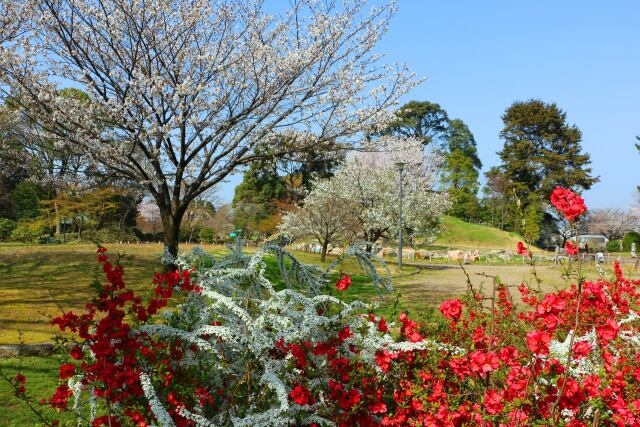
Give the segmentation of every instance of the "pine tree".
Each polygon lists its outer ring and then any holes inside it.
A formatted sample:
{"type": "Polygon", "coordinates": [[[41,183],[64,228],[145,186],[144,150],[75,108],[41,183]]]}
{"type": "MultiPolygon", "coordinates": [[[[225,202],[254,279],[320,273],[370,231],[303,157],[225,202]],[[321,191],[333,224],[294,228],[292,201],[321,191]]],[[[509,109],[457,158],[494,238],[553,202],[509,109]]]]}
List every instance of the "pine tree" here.
{"type": "Polygon", "coordinates": [[[447,184],[449,193],[452,198],[453,204],[449,213],[457,217],[468,220],[477,218],[479,214],[479,204],[476,196],[479,188],[478,178],[482,164],[478,156],[476,142],[473,135],[461,119],[454,119],[449,122],[449,126],[444,138],[446,142],[444,150],[443,181],[447,184]]]}
{"type": "Polygon", "coordinates": [[[413,137],[422,140],[424,145],[427,145],[442,138],[445,134],[449,126],[449,121],[447,113],[439,104],[426,101],[412,101],[403,105],[396,113],[396,119],[387,129],[384,133],[398,136],[413,137]]]}
{"type": "Polygon", "coordinates": [[[582,152],[581,142],[582,134],[576,126],[567,124],[566,113],[554,103],[548,104],[540,100],[533,99],[525,102],[516,102],[510,106],[502,117],[504,124],[500,136],[505,142],[503,150],[498,153],[502,161],[500,170],[513,185],[513,189],[520,200],[527,201],[531,192],[546,200],[553,189],[558,185],[579,190],[589,189],[599,178],[592,175],[590,155],[582,152]]]}

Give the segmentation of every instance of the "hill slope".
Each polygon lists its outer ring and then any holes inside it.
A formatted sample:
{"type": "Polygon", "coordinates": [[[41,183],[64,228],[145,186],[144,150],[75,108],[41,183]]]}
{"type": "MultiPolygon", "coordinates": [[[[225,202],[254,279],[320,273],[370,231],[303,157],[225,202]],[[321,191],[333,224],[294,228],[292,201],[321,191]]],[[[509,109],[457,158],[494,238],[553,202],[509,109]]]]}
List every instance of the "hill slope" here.
{"type": "Polygon", "coordinates": [[[451,216],[444,216],[441,226],[442,230],[437,240],[432,244],[440,246],[472,248],[503,249],[514,250],[518,241],[523,241],[522,237],[515,233],[503,231],[493,227],[477,224],[472,224],[451,216]]]}

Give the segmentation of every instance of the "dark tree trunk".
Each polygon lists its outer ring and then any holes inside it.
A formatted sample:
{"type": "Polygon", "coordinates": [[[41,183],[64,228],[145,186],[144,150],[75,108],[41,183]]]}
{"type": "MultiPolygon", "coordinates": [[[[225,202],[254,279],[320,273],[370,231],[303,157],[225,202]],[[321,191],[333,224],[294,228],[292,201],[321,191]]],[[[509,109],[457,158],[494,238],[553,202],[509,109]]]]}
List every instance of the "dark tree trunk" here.
{"type": "MultiPolygon", "coordinates": [[[[179,238],[180,224],[183,216],[177,214],[165,213],[161,211],[164,233],[164,246],[173,257],[177,256],[179,247],[179,238]]],[[[177,265],[173,264],[164,264],[164,271],[167,272],[175,271],[177,269],[177,265]]]]}
{"type": "Polygon", "coordinates": [[[325,262],[328,248],[328,241],[325,241],[322,245],[321,255],[320,260],[320,262],[325,262]]]}

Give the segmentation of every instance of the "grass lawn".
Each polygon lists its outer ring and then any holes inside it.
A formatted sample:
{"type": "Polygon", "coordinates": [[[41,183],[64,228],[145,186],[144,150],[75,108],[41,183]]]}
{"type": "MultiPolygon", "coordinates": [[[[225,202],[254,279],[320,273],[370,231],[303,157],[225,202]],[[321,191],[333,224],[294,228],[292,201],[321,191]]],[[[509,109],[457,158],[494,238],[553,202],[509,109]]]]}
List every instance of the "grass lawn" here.
{"type": "MultiPolygon", "coordinates": [[[[80,310],[92,298],[92,291],[88,286],[94,279],[98,270],[95,254],[95,246],[88,244],[69,244],[67,245],[0,245],[0,325],[0,344],[13,344],[18,342],[18,331],[23,331],[25,343],[48,342],[55,329],[48,324],[50,317],[72,309],[80,310]]],[[[148,290],[154,271],[161,271],[160,257],[162,250],[161,245],[115,245],[108,245],[112,257],[118,252],[124,253],[125,279],[129,287],[135,291],[148,290]]],[[[207,249],[222,250],[221,246],[207,249]]]]}
{"type": "MultiPolygon", "coordinates": [[[[95,248],[91,245],[44,246],[0,245],[0,327],[0,344],[15,344],[18,340],[18,332],[23,331],[25,342],[48,342],[56,330],[48,324],[48,317],[70,309],[81,310],[84,303],[91,298],[92,292],[88,285],[96,275],[95,248]]],[[[402,311],[408,311],[413,318],[427,317],[443,299],[465,294],[467,276],[459,266],[452,264],[434,264],[425,269],[407,267],[399,272],[393,264],[389,265],[393,278],[394,292],[381,299],[354,262],[348,262],[342,270],[352,276],[353,284],[342,296],[348,300],[357,299],[379,303],[378,312],[390,318],[402,311]]],[[[158,245],[109,245],[109,251],[112,256],[117,252],[125,253],[125,279],[129,288],[143,293],[149,290],[153,272],[161,268],[159,260],[162,247],[158,245]]],[[[55,357],[30,357],[20,360],[14,358],[0,359],[0,366],[6,374],[14,376],[22,362],[22,370],[27,375],[29,389],[38,399],[49,395],[57,384],[57,361],[55,357]]],[[[516,285],[526,280],[533,281],[529,266],[516,264],[502,265],[475,264],[464,267],[475,287],[492,285],[489,276],[499,276],[504,283],[516,285]]],[[[25,406],[12,396],[11,389],[0,380],[0,426],[33,426],[36,421],[25,406]]],[[[567,282],[560,277],[560,269],[550,264],[537,267],[538,276],[544,281],[543,289],[550,291],[567,286],[567,282]]],[[[318,255],[306,253],[295,253],[302,262],[318,263],[318,255]]],[[[277,266],[274,259],[267,261],[271,274],[276,275],[277,266]]],[[[223,252],[225,248],[212,246],[204,249],[218,253],[223,252]]],[[[585,271],[589,278],[595,278],[595,272],[587,267],[585,271]]],[[[626,267],[628,277],[639,277],[626,267]]],[[[183,245],[182,250],[190,249],[183,245]]]]}
{"type": "MultiPolygon", "coordinates": [[[[4,374],[13,378],[20,370],[27,378],[26,384],[30,398],[36,401],[50,398],[58,384],[57,374],[60,363],[55,356],[49,357],[28,357],[20,359],[14,358],[0,359],[0,367],[4,374]]],[[[31,411],[25,403],[15,397],[12,389],[4,380],[0,379],[0,426],[22,427],[38,425],[38,419],[31,411]]],[[[75,425],[74,420],[70,413],[62,413],[60,416],[61,426],[70,426],[75,425]]]]}
{"type": "Polygon", "coordinates": [[[503,231],[496,228],[478,224],[469,223],[457,218],[449,216],[445,216],[441,226],[442,230],[434,244],[438,246],[467,248],[472,249],[503,249],[514,250],[518,241],[524,241],[522,237],[515,233],[503,231]]]}

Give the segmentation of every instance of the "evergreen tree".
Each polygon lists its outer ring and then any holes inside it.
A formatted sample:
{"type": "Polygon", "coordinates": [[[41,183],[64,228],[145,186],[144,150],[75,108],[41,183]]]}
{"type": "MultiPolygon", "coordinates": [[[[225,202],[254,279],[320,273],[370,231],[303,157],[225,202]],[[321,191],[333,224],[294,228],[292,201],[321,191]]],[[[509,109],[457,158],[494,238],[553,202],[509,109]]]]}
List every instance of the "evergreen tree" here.
{"type": "Polygon", "coordinates": [[[479,215],[479,204],[476,196],[479,188],[478,178],[482,164],[478,156],[476,142],[473,135],[461,119],[454,119],[449,122],[449,126],[445,135],[446,146],[444,151],[443,180],[446,184],[453,203],[449,213],[455,216],[466,220],[477,219],[479,215]]]}
{"type": "Polygon", "coordinates": [[[538,198],[532,194],[529,198],[528,202],[523,214],[522,227],[522,234],[529,243],[537,242],[539,240],[541,232],[541,225],[543,217],[542,210],[542,206],[538,198]]]}
{"type": "Polygon", "coordinates": [[[592,175],[590,155],[582,152],[581,142],[582,134],[576,126],[567,124],[566,113],[554,103],[548,103],[535,99],[514,102],[505,112],[502,118],[504,126],[499,135],[505,141],[503,149],[498,153],[502,162],[500,166],[491,172],[495,181],[497,175],[501,175],[500,182],[506,184],[500,193],[503,218],[501,222],[513,231],[540,236],[540,228],[549,228],[542,221],[548,221],[550,217],[543,214],[543,208],[537,206],[539,200],[548,200],[550,194],[557,185],[578,190],[587,190],[600,179],[592,175]],[[504,207],[513,199],[521,201],[517,208],[504,207]],[[537,217],[537,232],[533,222],[537,217]],[[531,203],[536,206],[530,208],[531,203]]]}
{"type": "Polygon", "coordinates": [[[250,236],[257,228],[258,224],[273,215],[276,210],[276,201],[286,199],[286,187],[283,179],[278,173],[274,163],[270,162],[254,162],[244,173],[243,180],[235,189],[233,202],[235,227],[244,230],[246,236],[250,236]]]}
{"type": "Polygon", "coordinates": [[[510,106],[502,117],[504,124],[500,136],[505,142],[503,150],[498,153],[502,161],[500,169],[512,184],[518,198],[524,201],[528,200],[529,193],[535,193],[540,197],[546,200],[556,185],[585,191],[598,181],[598,177],[592,177],[589,154],[583,153],[581,145],[581,132],[576,126],[567,124],[566,113],[553,103],[547,104],[540,100],[533,99],[525,102],[516,102],[510,106]]]}
{"type": "Polygon", "coordinates": [[[387,129],[384,133],[398,136],[413,137],[420,139],[427,145],[442,138],[445,134],[449,126],[449,121],[447,113],[439,104],[426,101],[411,101],[400,108],[396,113],[397,118],[387,129]]]}

